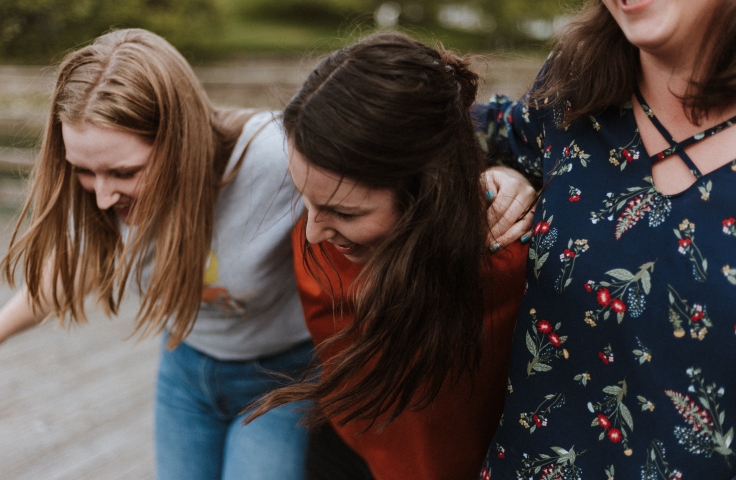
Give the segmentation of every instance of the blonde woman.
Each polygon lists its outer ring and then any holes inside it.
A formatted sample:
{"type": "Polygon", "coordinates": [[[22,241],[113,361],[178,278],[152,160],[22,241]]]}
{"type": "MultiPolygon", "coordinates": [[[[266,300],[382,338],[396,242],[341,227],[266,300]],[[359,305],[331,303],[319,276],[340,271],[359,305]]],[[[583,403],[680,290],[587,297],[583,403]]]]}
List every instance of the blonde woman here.
{"type": "Polygon", "coordinates": [[[32,192],[21,217],[32,209],[30,225],[21,236],[19,224],[0,268],[10,283],[18,269],[26,276],[23,287],[0,312],[0,341],[37,324],[50,314],[74,322],[85,321],[84,298],[90,292],[108,312],[116,313],[127,286],[142,293],[136,329],[144,334],[165,331],[155,402],[156,468],[160,479],[235,479],[302,478],[307,431],[297,425],[302,413],[287,406],[243,427],[240,410],[279,384],[268,370],[299,377],[313,351],[296,291],[290,242],[293,214],[293,186],[286,172],[287,160],[282,129],[272,114],[213,108],[186,60],[163,38],[141,29],[108,32],[90,45],[68,55],[60,67],[32,192]]]}

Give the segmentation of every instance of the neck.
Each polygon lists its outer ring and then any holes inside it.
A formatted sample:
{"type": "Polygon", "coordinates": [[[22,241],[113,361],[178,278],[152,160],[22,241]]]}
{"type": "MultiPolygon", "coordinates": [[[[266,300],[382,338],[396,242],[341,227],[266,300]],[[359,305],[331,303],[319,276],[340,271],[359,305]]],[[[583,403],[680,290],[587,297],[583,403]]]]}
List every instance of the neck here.
{"type": "Polygon", "coordinates": [[[689,59],[684,58],[674,59],[670,57],[662,57],[641,50],[640,55],[641,70],[640,87],[643,93],[646,88],[650,93],[668,94],[675,98],[683,95],[686,91],[692,76],[694,70],[695,58],[689,59]]]}
{"type": "Polygon", "coordinates": [[[695,125],[690,119],[681,99],[687,91],[695,66],[695,58],[688,60],[684,58],[674,62],[662,60],[662,57],[640,52],[641,74],[638,83],[643,96],[656,115],[662,120],[673,135],[680,138],[686,137],[736,115],[736,103],[720,110],[708,111],[701,125],[695,125]]]}

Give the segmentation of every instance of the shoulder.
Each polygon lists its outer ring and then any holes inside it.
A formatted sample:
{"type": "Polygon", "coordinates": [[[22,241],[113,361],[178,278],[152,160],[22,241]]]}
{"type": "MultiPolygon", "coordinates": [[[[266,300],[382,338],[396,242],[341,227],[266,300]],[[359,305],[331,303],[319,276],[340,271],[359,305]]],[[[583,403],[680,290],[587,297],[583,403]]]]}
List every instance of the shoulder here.
{"type": "Polygon", "coordinates": [[[518,241],[492,254],[487,254],[483,262],[483,267],[482,271],[485,294],[490,296],[494,299],[494,303],[510,301],[514,302],[519,299],[525,289],[526,277],[526,265],[529,246],[518,241]]]}
{"type": "Polygon", "coordinates": [[[247,169],[257,168],[261,166],[271,169],[275,166],[282,166],[286,169],[287,161],[287,155],[286,140],[281,121],[280,112],[272,111],[265,111],[254,114],[245,124],[231,155],[225,174],[229,174],[240,163],[241,157],[245,156],[243,166],[247,169]]]}
{"type": "Polygon", "coordinates": [[[250,142],[260,144],[270,142],[274,142],[282,145],[285,141],[285,135],[282,127],[281,118],[281,112],[275,111],[265,111],[254,114],[245,124],[236,149],[243,148],[241,144],[250,142]]]}
{"type": "Polygon", "coordinates": [[[528,244],[522,244],[518,240],[507,247],[502,249],[497,252],[492,254],[488,254],[486,266],[484,270],[484,274],[490,277],[498,277],[499,275],[520,276],[525,276],[525,271],[526,261],[528,254],[528,244]]]}

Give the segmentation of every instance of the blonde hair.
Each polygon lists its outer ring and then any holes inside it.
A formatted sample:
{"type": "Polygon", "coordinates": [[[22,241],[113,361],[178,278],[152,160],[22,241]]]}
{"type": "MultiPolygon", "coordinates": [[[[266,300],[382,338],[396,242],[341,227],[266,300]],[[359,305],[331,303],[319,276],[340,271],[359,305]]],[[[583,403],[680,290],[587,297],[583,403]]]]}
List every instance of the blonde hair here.
{"type": "Polygon", "coordinates": [[[72,322],[86,321],[83,298],[92,290],[107,313],[116,313],[130,279],[141,286],[143,267],[151,255],[151,274],[144,291],[135,331],[145,335],[162,330],[167,324],[171,334],[169,346],[173,347],[190,332],[200,306],[204,270],[213,231],[215,203],[225,165],[250,112],[214,109],[186,59],[166,40],[146,30],[129,29],[110,32],[96,39],[92,44],[67,55],[60,66],[40,155],[34,173],[32,190],[13,235],[7,255],[0,264],[3,276],[11,284],[20,259],[33,309],[39,309],[45,300],[62,323],[68,313],[72,322]],[[62,122],[72,125],[88,124],[124,131],[141,136],[153,145],[141,194],[137,197],[128,239],[123,242],[114,213],[97,209],[94,193],[83,190],[66,160],[61,128],[62,122]],[[28,230],[17,240],[22,220],[33,206],[28,230]],[[44,299],[41,279],[51,280],[51,299],[44,299]]]}

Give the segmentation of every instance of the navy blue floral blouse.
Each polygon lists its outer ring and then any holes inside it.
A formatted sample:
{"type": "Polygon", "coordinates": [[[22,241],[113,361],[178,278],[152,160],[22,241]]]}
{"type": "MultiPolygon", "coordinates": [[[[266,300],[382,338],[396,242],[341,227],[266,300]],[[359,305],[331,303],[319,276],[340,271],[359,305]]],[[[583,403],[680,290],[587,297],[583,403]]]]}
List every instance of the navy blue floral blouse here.
{"type": "MultiPolygon", "coordinates": [[[[504,414],[480,475],[480,479],[689,480],[732,479],[736,474],[736,455],[732,447],[736,422],[736,312],[736,197],[736,160],[702,176],[681,148],[734,123],[728,122],[651,156],[644,150],[630,103],[577,121],[566,129],[555,127],[556,112],[495,95],[488,104],[474,107],[482,144],[497,143],[504,156],[530,175],[551,180],[536,209],[527,265],[527,291],[517,320],[504,414]],[[652,163],[671,154],[680,154],[698,180],[686,190],[676,195],[660,195],[652,180],[652,163]]],[[[641,98],[644,110],[667,139],[671,138],[641,98]]]]}

